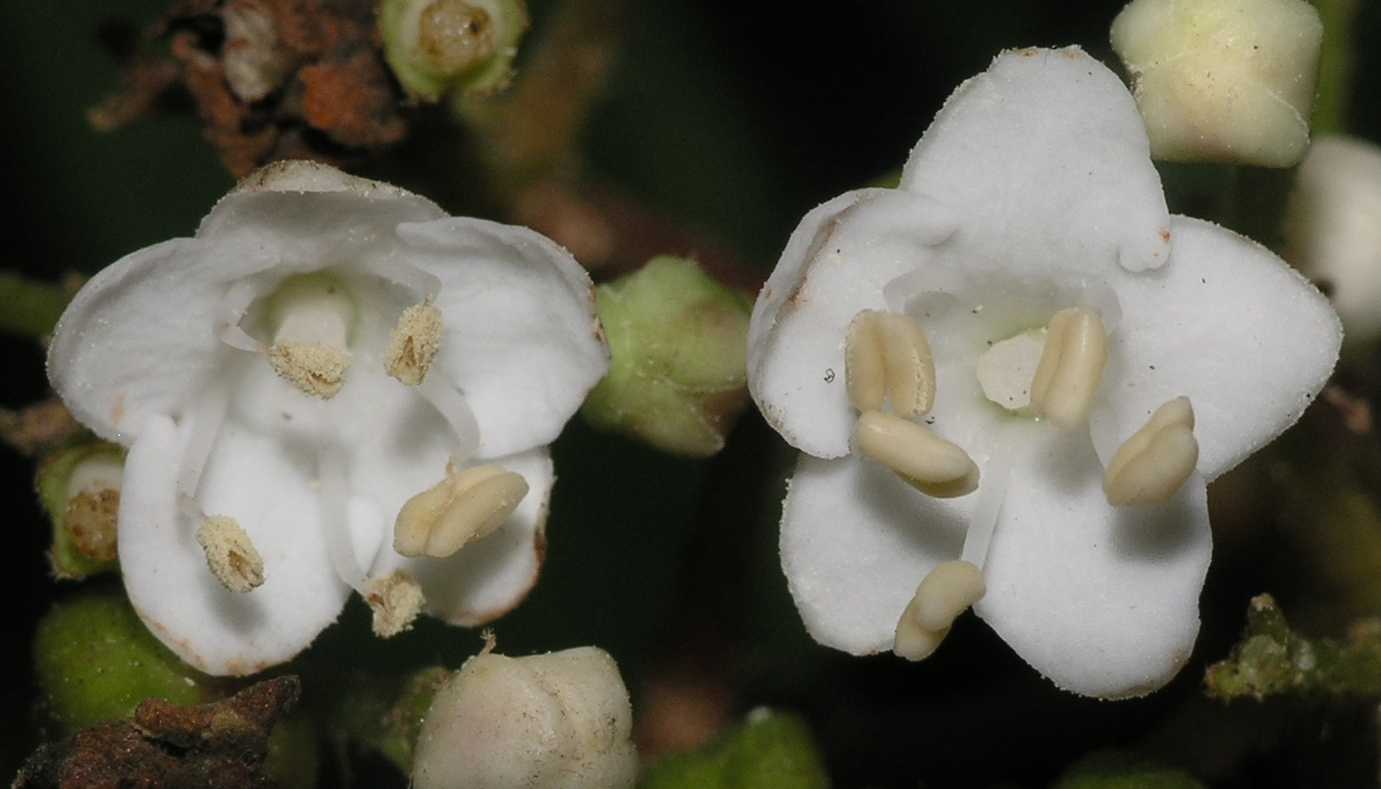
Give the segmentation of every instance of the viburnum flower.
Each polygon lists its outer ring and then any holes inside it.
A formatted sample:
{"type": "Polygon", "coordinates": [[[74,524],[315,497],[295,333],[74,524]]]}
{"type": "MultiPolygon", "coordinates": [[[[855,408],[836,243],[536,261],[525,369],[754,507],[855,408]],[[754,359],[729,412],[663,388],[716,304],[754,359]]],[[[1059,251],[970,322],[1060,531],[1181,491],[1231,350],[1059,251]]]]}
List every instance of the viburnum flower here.
{"type": "Polygon", "coordinates": [[[386,637],[406,629],[420,610],[464,626],[488,622],[515,606],[536,581],[545,548],[544,525],[554,475],[547,447],[608,367],[589,277],[565,251],[535,231],[449,215],[422,197],[307,161],[269,165],[243,181],[214,207],[192,238],[173,239],[133,253],[100,272],[79,292],[58,325],[49,353],[49,379],[77,418],[102,437],[129,447],[119,505],[118,554],[129,599],[149,629],[189,664],[214,675],[244,675],[292,658],[337,617],[353,588],[373,606],[375,631],[386,637]]]}
{"type": "Polygon", "coordinates": [[[1337,358],[1342,330],[1326,299],[1284,263],[1257,244],[1205,221],[1169,215],[1133,98],[1110,71],[1079,49],[1006,51],[983,73],[959,86],[910,155],[899,188],[851,191],[811,211],[797,228],[755,305],[749,332],[749,387],[765,418],[802,454],[783,506],[780,553],[790,589],[809,632],[820,643],[858,655],[890,650],[917,660],[938,646],[955,617],[970,605],[1031,665],[1067,691],[1108,698],[1146,694],[1167,682],[1187,660],[1198,631],[1198,598],[1212,553],[1205,485],[1286,429],[1318,393],[1337,358]]]}

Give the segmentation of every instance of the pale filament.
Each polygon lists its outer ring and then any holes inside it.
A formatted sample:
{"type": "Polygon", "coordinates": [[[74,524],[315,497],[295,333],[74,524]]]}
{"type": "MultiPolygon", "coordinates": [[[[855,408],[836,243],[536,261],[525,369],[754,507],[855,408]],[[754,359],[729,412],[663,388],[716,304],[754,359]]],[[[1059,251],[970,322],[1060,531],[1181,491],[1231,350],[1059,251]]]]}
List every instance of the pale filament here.
{"type": "Polygon", "coordinates": [[[347,470],[344,460],[345,452],[337,447],[323,447],[317,453],[317,472],[319,480],[319,498],[321,523],[330,558],[339,578],[352,588],[363,593],[365,582],[365,574],[356,557],[350,530],[348,506],[349,498],[347,470]]]}

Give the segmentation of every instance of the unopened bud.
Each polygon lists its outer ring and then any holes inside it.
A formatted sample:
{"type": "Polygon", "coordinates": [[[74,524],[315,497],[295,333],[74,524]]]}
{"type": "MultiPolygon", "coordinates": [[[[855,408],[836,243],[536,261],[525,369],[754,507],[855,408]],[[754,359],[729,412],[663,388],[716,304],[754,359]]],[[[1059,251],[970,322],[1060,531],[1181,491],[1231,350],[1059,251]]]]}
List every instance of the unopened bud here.
{"type": "Polygon", "coordinates": [[[1309,143],[1309,123],[1324,31],[1317,11],[1305,0],[1132,0],[1115,19],[1111,33],[1112,45],[1131,72],[1137,104],[1146,122],[1153,158],[1171,161],[1218,161],[1274,167],[1291,167],[1303,157],[1309,143]]]}
{"type": "Polygon", "coordinates": [[[658,256],[636,272],[597,289],[598,310],[612,354],[610,372],[588,397],[581,413],[595,426],[628,434],[669,453],[702,458],[718,452],[746,403],[746,337],[750,307],[747,297],[718,283],[688,259],[658,256]]]}
{"type": "Polygon", "coordinates": [[[542,655],[513,658],[485,652],[468,660],[435,697],[423,723],[415,751],[413,783],[418,789],[547,786],[569,789],[619,789],[634,786],[639,762],[631,738],[632,714],[628,693],[613,658],[598,648],[584,647],[542,655]]]}
{"type": "Polygon", "coordinates": [[[524,0],[383,0],[379,7],[379,21],[384,41],[385,57],[399,81],[413,98],[426,102],[436,102],[454,92],[483,95],[498,91],[507,85],[512,75],[512,64],[529,21],[524,0]]]}

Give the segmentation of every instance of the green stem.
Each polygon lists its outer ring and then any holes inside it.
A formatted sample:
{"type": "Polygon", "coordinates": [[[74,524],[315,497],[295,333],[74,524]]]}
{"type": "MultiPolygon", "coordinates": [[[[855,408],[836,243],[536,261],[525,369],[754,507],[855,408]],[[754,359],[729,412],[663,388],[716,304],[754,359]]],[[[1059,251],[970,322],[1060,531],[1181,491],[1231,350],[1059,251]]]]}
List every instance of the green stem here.
{"type": "Polygon", "coordinates": [[[0,272],[0,303],[6,306],[0,310],[0,332],[38,339],[50,335],[69,300],[69,295],[58,285],[34,280],[12,272],[0,272]]]}
{"type": "Polygon", "coordinates": [[[1324,28],[1323,50],[1320,64],[1318,92],[1312,119],[1312,130],[1316,134],[1345,132],[1347,125],[1348,107],[1352,92],[1352,84],[1355,64],[1354,49],[1355,39],[1353,33],[1356,14],[1360,4],[1357,0],[1314,0],[1323,22],[1324,28]]]}

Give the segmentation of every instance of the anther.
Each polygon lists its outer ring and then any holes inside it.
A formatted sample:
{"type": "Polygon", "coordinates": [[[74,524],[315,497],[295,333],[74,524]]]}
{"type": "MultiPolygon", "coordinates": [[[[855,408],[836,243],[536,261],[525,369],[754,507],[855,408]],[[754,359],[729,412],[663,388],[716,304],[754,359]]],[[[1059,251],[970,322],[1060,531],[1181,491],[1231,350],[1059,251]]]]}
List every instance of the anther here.
{"type": "Polygon", "coordinates": [[[492,464],[460,470],[448,464],[446,478],[435,486],[412,497],[401,509],[395,522],[394,549],[405,556],[449,557],[468,543],[487,536],[502,526],[528,492],[528,485],[522,476],[492,464]]]}
{"type": "Polygon", "coordinates": [[[850,324],[846,338],[846,386],[851,405],[859,411],[878,411],[889,400],[894,413],[906,417],[925,414],[932,408],[935,394],[935,373],[932,353],[923,329],[907,315],[869,310],[860,312],[850,324]]]}
{"type": "Polygon", "coordinates": [[[226,589],[238,593],[246,593],[264,583],[264,565],[261,557],[248,535],[235,519],[224,516],[211,516],[202,521],[195,537],[203,549],[211,572],[226,589]]]}
{"type": "Polygon", "coordinates": [[[1049,322],[1045,344],[1031,387],[1030,400],[1032,411],[1064,429],[1072,429],[1086,423],[1108,357],[1106,333],[1102,319],[1096,312],[1084,307],[1072,307],[1056,313],[1049,322]]]}
{"type": "Polygon", "coordinates": [[[915,661],[929,656],[945,638],[953,622],[958,616],[983,597],[986,589],[981,571],[968,561],[956,560],[943,563],[932,570],[920,583],[915,594],[898,622],[894,644],[894,652],[901,657],[915,661]]]}
{"type": "Polygon", "coordinates": [[[328,400],[340,391],[352,356],[347,349],[350,326],[354,315],[354,306],[341,284],[329,277],[321,275],[307,275],[289,279],[279,287],[270,300],[269,317],[275,328],[268,358],[274,371],[305,394],[328,400]]]}
{"type": "Polygon", "coordinates": [[[424,609],[425,600],[420,584],[406,571],[399,570],[385,577],[371,580],[366,587],[364,597],[372,611],[372,630],[380,638],[390,638],[411,629],[416,619],[424,609]]]}
{"type": "Polygon", "coordinates": [[[419,385],[426,376],[439,349],[443,330],[441,311],[430,303],[422,303],[407,308],[400,317],[392,332],[386,358],[386,368],[389,375],[409,386],[419,385]]]}
{"type": "Polygon", "coordinates": [[[857,448],[870,458],[884,465],[922,492],[938,498],[958,497],[971,492],[978,487],[979,471],[972,459],[962,448],[937,436],[925,427],[905,419],[877,411],[869,411],[862,414],[856,424],[854,436],[857,448]]]}
{"type": "Polygon", "coordinates": [[[1143,427],[1134,434],[1120,447],[1107,467],[1103,486],[1108,502],[1115,506],[1163,503],[1174,495],[1193,472],[1198,462],[1199,448],[1193,432],[1195,421],[1192,405],[1187,397],[1179,397],[1169,401],[1158,408],[1143,427]]]}

